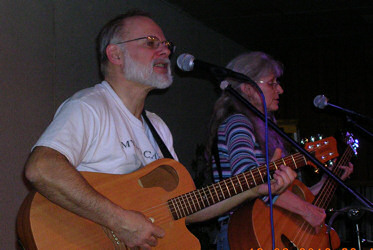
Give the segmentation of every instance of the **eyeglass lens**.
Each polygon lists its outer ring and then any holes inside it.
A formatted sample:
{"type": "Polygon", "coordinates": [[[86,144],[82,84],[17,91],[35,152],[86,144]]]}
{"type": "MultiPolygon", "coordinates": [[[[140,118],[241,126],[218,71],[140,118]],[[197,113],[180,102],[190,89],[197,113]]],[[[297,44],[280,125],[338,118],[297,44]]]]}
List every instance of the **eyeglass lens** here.
{"type": "Polygon", "coordinates": [[[167,47],[171,52],[172,54],[174,51],[174,47],[172,43],[168,41],[164,41],[162,42],[156,37],[148,36],[147,39],[147,46],[153,49],[158,49],[161,44],[165,44],[167,47]]]}

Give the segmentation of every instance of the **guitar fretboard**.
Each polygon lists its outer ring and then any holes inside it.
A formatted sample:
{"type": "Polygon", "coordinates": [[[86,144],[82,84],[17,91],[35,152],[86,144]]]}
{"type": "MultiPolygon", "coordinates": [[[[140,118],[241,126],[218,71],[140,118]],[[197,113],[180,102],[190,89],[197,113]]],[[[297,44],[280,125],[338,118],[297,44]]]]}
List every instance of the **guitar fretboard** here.
{"type": "MultiPolygon", "coordinates": [[[[259,167],[231,177],[224,180],[197,190],[195,190],[177,197],[168,200],[168,205],[175,221],[176,220],[185,217],[233,196],[248,190],[260,184],[267,182],[267,164],[259,167]]],[[[273,179],[272,175],[278,167],[278,166],[282,164],[292,168],[292,169],[296,169],[307,164],[306,158],[301,153],[297,153],[269,163],[270,179],[273,179]]]]}

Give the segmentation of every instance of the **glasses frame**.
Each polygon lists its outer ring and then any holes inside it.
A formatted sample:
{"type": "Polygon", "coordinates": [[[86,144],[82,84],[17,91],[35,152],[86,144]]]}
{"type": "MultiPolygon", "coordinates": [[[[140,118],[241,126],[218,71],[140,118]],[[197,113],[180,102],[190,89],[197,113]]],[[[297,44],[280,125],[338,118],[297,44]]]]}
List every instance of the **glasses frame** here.
{"type": "Polygon", "coordinates": [[[160,39],[158,37],[154,36],[144,36],[146,37],[142,37],[129,40],[119,42],[115,43],[117,45],[126,43],[140,40],[147,39],[149,41],[159,41],[158,46],[157,46],[154,48],[151,49],[158,49],[161,44],[167,45],[166,46],[170,51],[171,52],[170,56],[175,53],[176,47],[172,42],[166,40],[164,41],[160,41],[160,39]]]}
{"type": "Polygon", "coordinates": [[[275,88],[282,83],[280,81],[276,79],[275,81],[269,82],[270,81],[266,82],[265,82],[261,80],[257,82],[260,84],[266,84],[273,88],[275,88]]]}

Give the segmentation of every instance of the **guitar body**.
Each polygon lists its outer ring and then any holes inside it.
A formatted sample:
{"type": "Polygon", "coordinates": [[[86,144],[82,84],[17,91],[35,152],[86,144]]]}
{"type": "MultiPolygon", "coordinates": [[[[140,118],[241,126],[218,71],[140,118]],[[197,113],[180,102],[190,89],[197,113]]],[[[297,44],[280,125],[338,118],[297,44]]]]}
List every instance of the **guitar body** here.
{"type": "MultiPolygon", "coordinates": [[[[83,176],[97,191],[125,209],[141,211],[148,217],[165,230],[165,238],[159,239],[157,249],[200,249],[200,244],[197,238],[189,232],[185,225],[185,218],[174,220],[166,202],[171,198],[195,190],[193,181],[187,170],[179,163],[170,159],[160,159],[133,173],[124,175],[119,175],[85,172],[81,172],[83,176]]],[[[17,229],[19,237],[26,249],[128,249],[123,243],[116,241],[114,236],[109,229],[74,214],[51,202],[38,193],[32,192],[25,200],[20,209],[17,220],[17,229]]]]}
{"type": "MultiPolygon", "coordinates": [[[[270,209],[261,199],[256,199],[255,201],[247,204],[236,211],[231,217],[228,231],[230,248],[233,250],[252,249],[262,249],[267,250],[272,249],[272,239],[270,223],[270,209]]],[[[326,249],[330,249],[329,236],[326,232],[327,229],[325,223],[317,235],[313,228],[300,216],[283,209],[273,206],[273,212],[275,239],[275,247],[279,249],[326,249]]],[[[296,179],[288,189],[301,198],[311,203],[315,198],[308,188],[301,182],[296,179]]],[[[332,229],[330,233],[333,250],[340,246],[340,240],[337,233],[332,229]]]]}

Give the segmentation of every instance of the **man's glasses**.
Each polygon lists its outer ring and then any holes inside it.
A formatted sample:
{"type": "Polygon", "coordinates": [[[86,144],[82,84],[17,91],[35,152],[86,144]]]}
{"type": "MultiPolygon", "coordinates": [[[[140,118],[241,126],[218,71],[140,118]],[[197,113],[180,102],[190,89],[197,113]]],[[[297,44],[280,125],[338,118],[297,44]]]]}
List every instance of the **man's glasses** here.
{"type": "Polygon", "coordinates": [[[170,57],[175,51],[176,47],[172,42],[168,41],[161,41],[155,36],[145,36],[147,37],[142,37],[130,40],[119,42],[114,44],[122,44],[134,41],[146,39],[146,43],[145,44],[148,48],[153,49],[158,49],[160,45],[166,45],[166,46],[170,51],[171,52],[170,57]]]}

